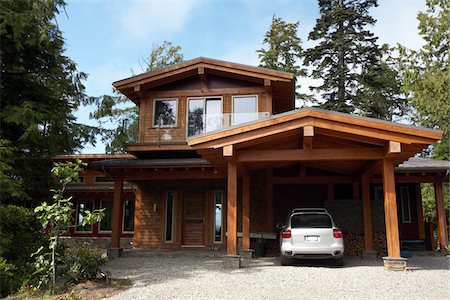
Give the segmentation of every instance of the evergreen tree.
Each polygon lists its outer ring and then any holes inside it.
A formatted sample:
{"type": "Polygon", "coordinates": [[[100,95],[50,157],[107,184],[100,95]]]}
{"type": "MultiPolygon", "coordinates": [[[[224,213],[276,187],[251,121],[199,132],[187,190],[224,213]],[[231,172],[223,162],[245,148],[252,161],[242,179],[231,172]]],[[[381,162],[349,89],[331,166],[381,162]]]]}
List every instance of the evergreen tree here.
{"type": "MultiPolygon", "coordinates": [[[[82,148],[84,143],[95,141],[96,129],[76,123],[73,112],[78,106],[87,102],[82,81],[86,78],[85,74],[77,71],[75,63],[64,55],[64,41],[61,32],[55,22],[55,17],[65,5],[64,0],[20,0],[1,0],[0,5],[0,14],[1,52],[0,56],[1,70],[0,88],[1,92],[0,133],[3,145],[10,145],[7,162],[2,155],[1,184],[5,183],[7,178],[17,182],[23,180],[26,193],[30,194],[42,189],[47,190],[50,179],[46,163],[41,158],[49,158],[55,154],[71,153],[82,148]],[[12,167],[3,169],[3,165],[12,167]]],[[[22,198],[23,194],[2,186],[1,191],[11,191],[2,195],[2,202],[14,198],[22,198]]]]}
{"type": "Polygon", "coordinates": [[[369,15],[368,10],[377,5],[377,0],[319,0],[320,16],[313,30],[309,35],[309,40],[319,41],[318,45],[306,51],[305,56],[305,65],[313,65],[312,77],[324,81],[321,85],[312,89],[322,93],[322,98],[326,101],[320,106],[325,109],[350,113],[359,105],[356,95],[360,82],[360,75],[363,70],[368,70],[370,65],[375,64],[379,59],[379,50],[376,42],[377,38],[366,28],[375,24],[376,20],[369,15]]]}
{"type": "MultiPolygon", "coordinates": [[[[95,119],[99,121],[102,134],[102,141],[106,143],[106,147],[105,151],[108,153],[124,153],[123,148],[127,142],[138,142],[139,124],[139,108],[135,105],[126,97],[115,91],[115,95],[107,95],[94,99],[97,108],[94,112],[90,114],[90,118],[95,119]],[[105,126],[108,121],[116,125],[114,129],[109,129],[105,126]]],[[[162,45],[154,44],[148,59],[145,62],[145,67],[142,71],[149,72],[167,67],[179,63],[183,62],[183,56],[180,52],[182,47],[173,45],[170,41],[164,41],[162,45]]]]}
{"type": "Polygon", "coordinates": [[[402,68],[404,81],[404,91],[411,96],[411,101],[416,111],[414,118],[415,122],[422,126],[439,129],[444,131],[444,137],[442,141],[434,147],[433,154],[436,158],[450,160],[450,144],[449,135],[450,113],[450,73],[449,69],[450,43],[449,33],[450,15],[450,0],[426,0],[427,10],[418,14],[419,26],[419,33],[425,41],[425,45],[418,51],[409,50],[399,44],[400,56],[400,61],[402,68]]]}
{"type": "MultiPolygon", "coordinates": [[[[256,51],[260,60],[260,67],[283,71],[293,73],[297,78],[306,75],[305,69],[298,64],[302,56],[303,50],[301,46],[301,40],[297,35],[299,23],[288,23],[281,18],[277,18],[274,14],[272,18],[271,26],[264,36],[263,44],[267,46],[267,49],[262,48],[256,51]]],[[[301,94],[297,91],[300,87],[297,79],[296,92],[296,98],[300,100],[311,100],[308,95],[301,94]]]]}

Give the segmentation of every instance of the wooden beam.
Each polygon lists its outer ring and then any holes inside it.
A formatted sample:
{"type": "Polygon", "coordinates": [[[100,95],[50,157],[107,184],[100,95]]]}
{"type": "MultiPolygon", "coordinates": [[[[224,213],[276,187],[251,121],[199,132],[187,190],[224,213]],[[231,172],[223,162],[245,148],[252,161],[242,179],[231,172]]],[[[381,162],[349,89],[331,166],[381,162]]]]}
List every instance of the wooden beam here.
{"type": "Polygon", "coordinates": [[[396,154],[401,153],[401,144],[400,142],[390,141],[386,144],[386,155],[396,154]]]}
{"type": "Polygon", "coordinates": [[[373,245],[372,220],[371,210],[370,189],[370,179],[369,175],[365,175],[361,177],[362,194],[363,210],[364,232],[364,247],[365,251],[374,251],[373,245]]]}
{"type": "Polygon", "coordinates": [[[233,156],[233,145],[228,145],[223,147],[223,156],[225,157],[229,157],[233,156]]]}
{"type": "Polygon", "coordinates": [[[264,85],[265,89],[268,94],[272,94],[272,89],[271,80],[267,79],[264,80],[264,85]]]}
{"type": "Polygon", "coordinates": [[[445,253],[448,247],[448,243],[447,239],[448,235],[447,229],[445,209],[444,207],[443,196],[442,182],[438,181],[434,183],[435,195],[436,211],[437,225],[439,241],[440,251],[445,253]]]}
{"type": "Polygon", "coordinates": [[[382,162],[382,170],[384,198],[384,207],[385,217],[386,233],[388,253],[388,257],[400,258],[400,245],[398,227],[397,205],[396,200],[395,180],[394,173],[394,167],[391,159],[385,157],[382,162]]]}
{"type": "Polygon", "coordinates": [[[236,162],[230,159],[228,162],[228,174],[227,197],[227,255],[237,255],[237,167],[236,162]]]}
{"type": "Polygon", "coordinates": [[[206,73],[204,67],[200,67],[196,70],[198,70],[198,74],[202,82],[202,88],[203,90],[207,90],[208,88],[208,81],[206,73]]]}
{"type": "Polygon", "coordinates": [[[312,126],[307,126],[303,127],[303,148],[304,150],[308,150],[312,149],[312,145],[314,136],[314,127],[312,126]]]}
{"type": "Polygon", "coordinates": [[[268,232],[272,232],[274,228],[273,219],[273,170],[272,168],[268,168],[266,172],[266,225],[266,229],[268,232]]]}
{"type": "Polygon", "coordinates": [[[248,176],[244,176],[243,178],[242,197],[242,217],[243,215],[242,224],[242,231],[243,235],[242,242],[242,247],[247,250],[250,249],[250,177],[248,176]]]}
{"type": "Polygon", "coordinates": [[[138,183],[137,185],[136,183],[135,202],[134,223],[134,227],[133,246],[135,247],[139,247],[141,242],[141,216],[142,196],[142,188],[140,183],[138,183]]]}
{"type": "Polygon", "coordinates": [[[111,248],[120,248],[120,238],[122,226],[121,210],[122,202],[123,184],[123,180],[119,179],[115,179],[114,186],[114,196],[113,200],[112,219],[111,245],[111,248]]]}
{"type": "Polygon", "coordinates": [[[423,239],[424,240],[426,238],[425,233],[425,226],[423,216],[422,193],[421,195],[421,184],[416,182],[415,187],[415,197],[417,209],[418,230],[419,239],[423,239]]]}
{"type": "MultiPolygon", "coordinates": [[[[312,176],[308,177],[273,177],[272,183],[276,185],[287,184],[294,184],[298,185],[307,184],[326,184],[330,183],[331,191],[334,183],[353,183],[353,178],[350,176],[335,176],[331,177],[323,176],[312,176]]],[[[330,201],[333,197],[333,192],[331,192],[331,196],[330,201]]]]}
{"type": "Polygon", "coordinates": [[[365,149],[340,148],[336,149],[322,149],[300,150],[296,149],[292,150],[244,150],[235,152],[238,162],[259,162],[302,161],[338,160],[374,160],[383,158],[384,154],[382,149],[373,149],[369,148],[365,149]]]}
{"type": "Polygon", "coordinates": [[[145,141],[145,121],[147,116],[146,113],[146,107],[147,101],[144,99],[140,101],[139,106],[139,141],[140,143],[144,143],[145,141]]]}
{"type": "Polygon", "coordinates": [[[137,86],[136,84],[133,88],[133,91],[137,93],[141,91],[141,86],[139,83],[137,86]]]}

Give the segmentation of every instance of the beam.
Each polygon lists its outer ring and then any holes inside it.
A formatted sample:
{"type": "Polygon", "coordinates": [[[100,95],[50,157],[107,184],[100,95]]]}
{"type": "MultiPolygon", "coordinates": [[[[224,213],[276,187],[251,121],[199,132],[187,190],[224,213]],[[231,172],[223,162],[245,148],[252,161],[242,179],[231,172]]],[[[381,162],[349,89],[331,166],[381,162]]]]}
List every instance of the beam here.
{"type": "Polygon", "coordinates": [[[370,189],[370,179],[369,175],[365,175],[361,178],[362,194],[363,210],[364,232],[364,247],[365,251],[374,251],[373,245],[372,220],[371,210],[370,189]]]}
{"type": "Polygon", "coordinates": [[[223,147],[223,156],[225,157],[229,157],[233,156],[233,145],[228,145],[223,147]]]}
{"type": "Polygon", "coordinates": [[[392,160],[388,158],[384,158],[382,162],[382,170],[384,198],[384,205],[385,219],[388,256],[392,258],[400,258],[400,245],[398,227],[397,207],[396,198],[395,181],[394,172],[394,168],[392,160]]]}
{"type": "Polygon", "coordinates": [[[116,249],[120,248],[120,237],[122,225],[121,210],[122,201],[123,187],[123,179],[115,179],[114,186],[114,196],[113,200],[112,219],[111,245],[111,248],[116,249]]]}
{"type": "Polygon", "coordinates": [[[141,86],[139,83],[137,86],[136,84],[133,88],[133,91],[137,93],[141,91],[141,86]]]}
{"type": "Polygon", "coordinates": [[[267,162],[310,161],[333,160],[376,160],[384,157],[383,149],[374,149],[368,148],[366,149],[338,148],[336,149],[320,149],[300,150],[296,149],[290,150],[245,150],[236,152],[237,161],[242,162],[267,162]]]}
{"type": "Polygon", "coordinates": [[[202,82],[202,88],[203,90],[207,90],[208,88],[208,80],[204,67],[199,67],[198,70],[198,74],[202,82]]]}
{"type": "Polygon", "coordinates": [[[437,225],[439,241],[440,251],[445,253],[448,247],[448,243],[447,239],[448,235],[446,223],[446,217],[443,199],[443,195],[442,182],[438,181],[434,182],[435,193],[436,211],[437,225]]]}
{"type": "Polygon", "coordinates": [[[133,246],[135,247],[139,247],[141,242],[141,215],[140,217],[142,202],[142,188],[140,183],[138,183],[137,185],[136,183],[135,202],[134,223],[134,227],[133,246]]]}
{"type": "Polygon", "coordinates": [[[250,249],[250,178],[248,175],[243,177],[242,198],[242,217],[243,215],[242,224],[242,234],[243,232],[242,245],[243,249],[247,250],[250,249]]]}
{"type": "Polygon", "coordinates": [[[274,228],[273,227],[273,170],[272,168],[268,168],[266,172],[266,224],[268,232],[272,232],[274,228]]]}
{"type": "Polygon", "coordinates": [[[396,154],[401,153],[401,144],[400,142],[390,141],[386,144],[386,155],[388,156],[392,154],[396,154]]]}
{"type": "Polygon", "coordinates": [[[416,182],[415,187],[415,197],[417,209],[418,230],[419,239],[425,240],[424,239],[426,238],[425,233],[425,226],[423,216],[422,193],[421,195],[421,184],[416,182]]]}
{"type": "Polygon", "coordinates": [[[272,91],[271,80],[267,79],[264,80],[264,85],[266,92],[266,93],[271,94],[272,94],[272,91]]]}
{"type": "Polygon", "coordinates": [[[227,255],[237,255],[237,166],[236,162],[232,160],[228,160],[228,174],[227,197],[227,255]]]}
{"type": "Polygon", "coordinates": [[[303,127],[303,149],[306,150],[311,150],[314,136],[314,127],[312,126],[307,126],[303,127]]]}

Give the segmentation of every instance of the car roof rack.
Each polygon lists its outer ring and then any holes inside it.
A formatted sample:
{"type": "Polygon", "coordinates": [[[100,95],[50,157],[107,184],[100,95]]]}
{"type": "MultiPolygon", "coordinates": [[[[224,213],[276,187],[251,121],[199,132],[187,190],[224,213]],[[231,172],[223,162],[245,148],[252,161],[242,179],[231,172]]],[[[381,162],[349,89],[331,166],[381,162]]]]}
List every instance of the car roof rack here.
{"type": "Polygon", "coordinates": [[[292,213],[305,212],[321,212],[328,213],[327,209],[323,208],[297,208],[292,210],[292,213]]]}

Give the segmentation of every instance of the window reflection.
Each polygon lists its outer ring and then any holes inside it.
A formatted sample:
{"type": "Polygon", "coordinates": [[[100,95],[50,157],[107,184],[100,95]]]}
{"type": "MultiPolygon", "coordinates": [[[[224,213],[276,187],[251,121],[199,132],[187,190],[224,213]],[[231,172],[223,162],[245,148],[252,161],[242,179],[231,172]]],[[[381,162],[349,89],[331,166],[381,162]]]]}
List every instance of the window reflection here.
{"type": "Polygon", "coordinates": [[[214,226],[215,230],[214,241],[217,242],[222,242],[222,211],[223,207],[222,198],[222,192],[217,190],[214,194],[215,208],[215,216],[214,220],[215,224],[214,226]]]}

